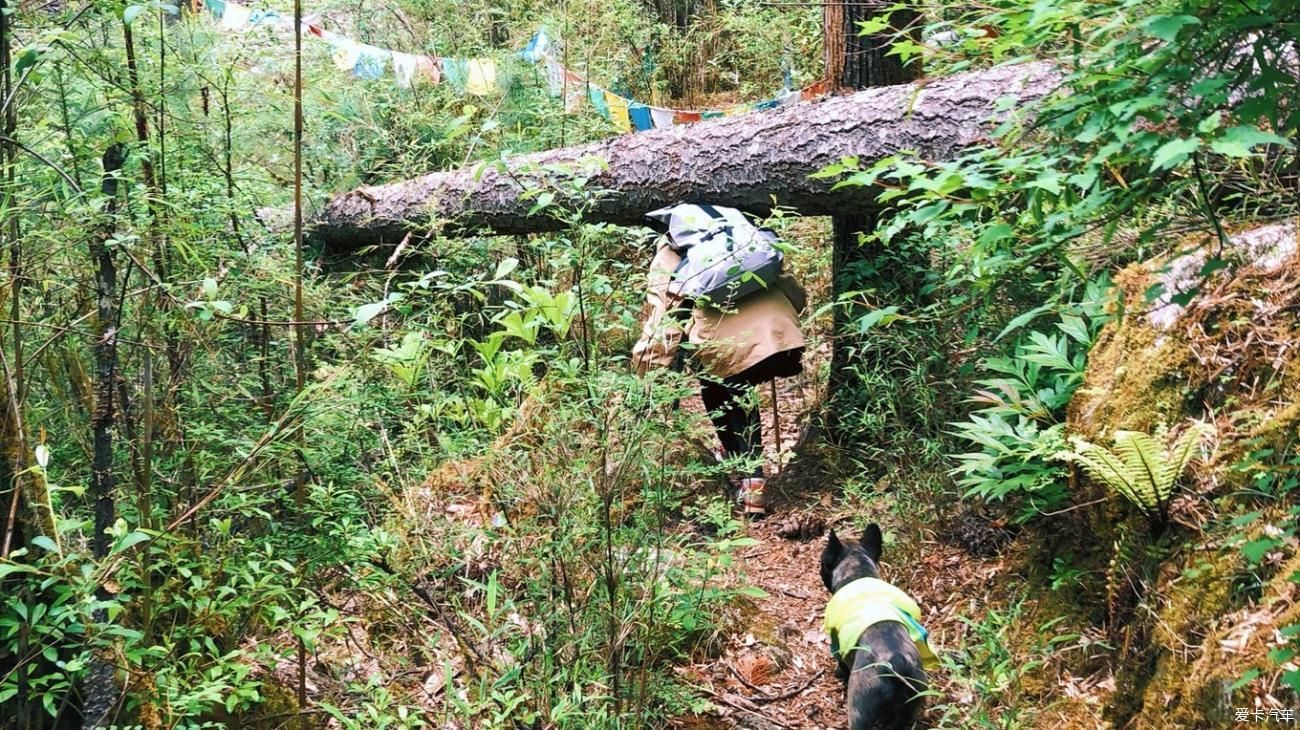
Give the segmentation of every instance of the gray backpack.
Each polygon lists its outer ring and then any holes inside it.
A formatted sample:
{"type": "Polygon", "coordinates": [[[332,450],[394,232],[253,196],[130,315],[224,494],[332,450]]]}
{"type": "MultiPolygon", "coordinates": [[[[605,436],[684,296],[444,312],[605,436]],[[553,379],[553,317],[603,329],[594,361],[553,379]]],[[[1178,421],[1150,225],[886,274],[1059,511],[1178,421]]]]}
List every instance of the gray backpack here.
{"type": "Polygon", "coordinates": [[[716,306],[724,307],[775,284],[782,271],[783,254],[774,244],[779,240],[772,231],[757,228],[737,209],[703,204],[680,204],[649,212],[647,218],[668,224],[669,246],[683,257],[669,285],[669,292],[691,300],[704,300],[716,306]]]}

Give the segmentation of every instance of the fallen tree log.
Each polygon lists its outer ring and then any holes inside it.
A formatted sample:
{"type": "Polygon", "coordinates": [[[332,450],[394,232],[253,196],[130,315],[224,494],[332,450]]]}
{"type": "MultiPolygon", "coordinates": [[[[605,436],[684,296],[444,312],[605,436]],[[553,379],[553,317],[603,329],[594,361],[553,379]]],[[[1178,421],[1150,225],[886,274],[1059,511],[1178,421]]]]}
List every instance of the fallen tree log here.
{"type": "Polygon", "coordinates": [[[561,224],[548,213],[531,213],[536,199],[524,191],[546,185],[544,168],[576,164],[589,157],[604,160],[607,166],[591,178],[590,186],[607,192],[588,213],[588,219],[618,224],[639,224],[645,211],[684,200],[706,200],[764,215],[776,204],[806,215],[846,214],[872,207],[876,192],[859,186],[832,190],[834,180],[811,179],[809,175],[850,155],[868,163],[902,151],[913,151],[928,160],[947,160],[962,148],[978,142],[1011,112],[1052,92],[1060,82],[1059,70],[1047,63],[1029,63],[976,71],[911,84],[874,88],[853,94],[683,126],[624,135],[597,143],[514,157],[500,164],[436,173],[401,182],[360,188],[330,199],[311,223],[310,239],[336,252],[377,244],[395,245],[409,233],[439,228],[445,233],[526,233],[557,229],[561,224]],[[1009,97],[1013,103],[1001,107],[998,102],[1009,97]]]}

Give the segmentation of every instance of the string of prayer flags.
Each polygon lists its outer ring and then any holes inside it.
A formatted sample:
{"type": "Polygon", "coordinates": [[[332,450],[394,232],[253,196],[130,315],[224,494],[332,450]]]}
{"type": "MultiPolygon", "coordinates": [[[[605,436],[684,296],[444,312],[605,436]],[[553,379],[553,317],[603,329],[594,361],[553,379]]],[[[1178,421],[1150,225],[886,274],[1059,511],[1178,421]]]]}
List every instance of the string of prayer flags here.
{"type": "MultiPolygon", "coordinates": [[[[564,113],[576,113],[586,100],[595,111],[621,131],[645,131],[728,116],[752,109],[769,109],[818,97],[828,92],[829,86],[825,80],[801,89],[791,89],[788,71],[784,90],[772,98],[748,105],[719,110],[688,110],[667,108],[639,102],[590,82],[586,77],[567,68],[549,53],[553,43],[544,29],[539,29],[519,55],[524,61],[544,64],[547,88],[553,97],[563,97],[564,113]]],[[[391,64],[395,85],[402,89],[411,89],[417,80],[436,85],[445,81],[460,93],[484,97],[498,91],[502,85],[501,70],[492,58],[448,58],[407,53],[358,42],[323,27],[317,13],[303,19],[304,33],[330,43],[332,61],[339,70],[349,72],[360,79],[375,80],[383,77],[391,64]]],[[[231,0],[202,0],[223,30],[236,31],[258,26],[292,32],[292,22],[271,9],[256,11],[231,0]]]]}

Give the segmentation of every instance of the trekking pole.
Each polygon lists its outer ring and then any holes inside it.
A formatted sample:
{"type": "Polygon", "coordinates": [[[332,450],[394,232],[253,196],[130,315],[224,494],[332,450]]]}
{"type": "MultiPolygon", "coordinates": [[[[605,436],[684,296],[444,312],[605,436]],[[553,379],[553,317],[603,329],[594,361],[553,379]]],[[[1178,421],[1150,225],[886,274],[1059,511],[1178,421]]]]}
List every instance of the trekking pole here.
{"type": "Polygon", "coordinates": [[[776,471],[779,474],[783,467],[782,454],[782,446],[777,393],[776,380],[775,378],[770,381],[771,387],[771,396],[773,415],[773,425],[776,447],[776,471]]]}

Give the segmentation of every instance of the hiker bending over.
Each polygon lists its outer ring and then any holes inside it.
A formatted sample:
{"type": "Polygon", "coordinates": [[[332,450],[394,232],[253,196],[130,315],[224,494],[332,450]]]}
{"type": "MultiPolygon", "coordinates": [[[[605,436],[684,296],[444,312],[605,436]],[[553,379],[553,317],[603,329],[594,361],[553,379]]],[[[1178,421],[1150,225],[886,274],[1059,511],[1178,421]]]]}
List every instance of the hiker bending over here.
{"type": "Polygon", "coordinates": [[[762,423],[753,393],[756,385],[800,373],[805,342],[797,320],[805,305],[806,293],[782,268],[782,256],[773,233],[757,228],[735,209],[706,205],[680,204],[646,214],[653,228],[662,234],[648,276],[648,310],[640,340],[633,349],[633,364],[639,374],[661,367],[681,368],[687,348],[700,373],[702,399],[715,426],[725,457],[742,457],[753,466],[740,479],[737,497],[745,514],[765,514],[762,423]],[[690,346],[678,348],[684,332],[690,346]]]}

